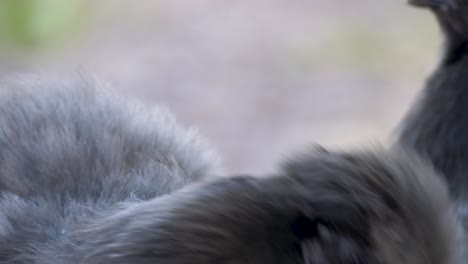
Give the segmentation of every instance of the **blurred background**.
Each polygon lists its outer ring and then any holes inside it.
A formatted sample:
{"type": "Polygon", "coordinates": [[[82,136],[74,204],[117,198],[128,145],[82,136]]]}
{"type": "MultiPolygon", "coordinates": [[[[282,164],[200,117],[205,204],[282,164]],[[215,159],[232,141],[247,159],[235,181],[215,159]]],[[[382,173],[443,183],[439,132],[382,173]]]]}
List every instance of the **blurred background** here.
{"type": "Polygon", "coordinates": [[[389,141],[392,131],[437,61],[439,45],[439,33],[435,22],[427,11],[409,8],[403,0],[346,0],[138,0],[1,0],[0,5],[0,78],[20,73],[70,74],[83,73],[110,84],[130,98],[136,98],[150,105],[163,104],[169,107],[184,125],[196,127],[221,155],[227,173],[262,173],[271,171],[282,158],[313,143],[318,143],[326,147],[345,149],[389,141]]]}

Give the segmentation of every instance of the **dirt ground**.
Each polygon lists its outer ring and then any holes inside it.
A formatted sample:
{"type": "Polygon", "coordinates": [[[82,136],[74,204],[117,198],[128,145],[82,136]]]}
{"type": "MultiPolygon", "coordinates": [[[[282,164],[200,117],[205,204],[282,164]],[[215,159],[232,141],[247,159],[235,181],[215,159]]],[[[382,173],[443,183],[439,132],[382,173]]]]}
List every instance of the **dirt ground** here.
{"type": "Polygon", "coordinates": [[[32,51],[2,52],[0,66],[0,75],[29,72],[44,72],[58,74],[80,71],[111,84],[128,96],[138,98],[150,104],[165,104],[175,112],[182,123],[196,127],[219,152],[227,173],[261,173],[272,171],[282,158],[313,143],[318,143],[328,147],[344,149],[388,143],[393,130],[436,62],[438,46],[438,33],[435,23],[427,12],[410,8],[403,1],[385,0],[374,1],[362,0],[240,0],[234,1],[212,0],[95,0],[92,5],[87,21],[64,41],[51,47],[32,51]]]}

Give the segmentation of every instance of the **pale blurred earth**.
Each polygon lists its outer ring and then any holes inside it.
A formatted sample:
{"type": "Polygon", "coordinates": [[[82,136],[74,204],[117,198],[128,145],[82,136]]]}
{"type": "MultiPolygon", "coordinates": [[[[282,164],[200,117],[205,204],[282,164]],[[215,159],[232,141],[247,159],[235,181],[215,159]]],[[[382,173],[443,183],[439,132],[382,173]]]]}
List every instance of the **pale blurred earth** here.
{"type": "Polygon", "coordinates": [[[239,0],[235,1],[213,0],[90,0],[91,12],[85,23],[64,42],[34,51],[8,50],[1,51],[0,76],[8,76],[13,73],[38,72],[65,74],[79,72],[91,75],[116,87],[129,97],[139,98],[151,105],[162,103],[174,111],[181,122],[194,127],[216,148],[222,158],[226,173],[262,173],[272,171],[281,159],[314,143],[333,148],[349,149],[388,143],[392,131],[437,61],[439,45],[439,32],[429,12],[409,8],[403,1],[387,0],[239,0]]]}

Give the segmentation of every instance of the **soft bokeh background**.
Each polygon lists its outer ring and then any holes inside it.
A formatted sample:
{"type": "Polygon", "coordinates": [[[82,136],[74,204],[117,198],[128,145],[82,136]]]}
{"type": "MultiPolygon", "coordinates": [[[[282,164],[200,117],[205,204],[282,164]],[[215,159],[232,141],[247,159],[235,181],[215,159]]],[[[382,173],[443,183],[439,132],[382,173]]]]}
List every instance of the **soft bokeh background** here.
{"type": "Polygon", "coordinates": [[[238,0],[234,1],[206,0],[1,0],[0,5],[0,78],[13,74],[37,72],[56,74],[84,73],[111,84],[127,96],[141,99],[149,104],[163,103],[171,108],[184,124],[196,127],[220,153],[228,173],[260,173],[272,170],[285,155],[312,143],[319,143],[327,147],[348,148],[388,141],[392,131],[437,61],[439,34],[435,23],[428,12],[410,8],[401,0],[238,0]]]}

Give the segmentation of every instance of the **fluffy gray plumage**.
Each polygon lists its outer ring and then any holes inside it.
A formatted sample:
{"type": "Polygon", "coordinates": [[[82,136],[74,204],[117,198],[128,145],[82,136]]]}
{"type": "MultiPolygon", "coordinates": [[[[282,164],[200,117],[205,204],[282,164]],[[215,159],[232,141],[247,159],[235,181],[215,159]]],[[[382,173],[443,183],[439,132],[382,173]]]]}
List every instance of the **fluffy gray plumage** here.
{"type": "Polygon", "coordinates": [[[457,252],[457,227],[443,182],[429,166],[408,151],[401,149],[346,154],[315,150],[301,155],[289,162],[275,175],[263,178],[244,176],[205,180],[213,171],[212,157],[192,134],[179,127],[167,113],[126,103],[95,88],[88,82],[78,79],[60,83],[34,79],[27,82],[7,82],[2,85],[0,103],[0,263],[16,264],[75,263],[157,263],[161,264],[216,263],[240,264],[277,263],[388,263],[427,264],[454,263],[457,252]]]}
{"type": "Polygon", "coordinates": [[[444,34],[444,51],[441,62],[428,81],[418,101],[401,124],[398,139],[399,143],[411,148],[424,158],[428,159],[444,177],[448,184],[452,203],[456,209],[458,218],[464,226],[463,263],[468,263],[468,135],[468,0],[415,0],[413,3],[431,10],[439,23],[444,34]]]}
{"type": "MultiPolygon", "coordinates": [[[[468,117],[465,110],[468,103],[464,44],[452,34],[446,34],[449,43],[443,62],[428,83],[422,98],[402,124],[398,141],[392,148],[344,153],[331,152],[321,149],[307,151],[284,163],[276,174],[265,177],[239,176],[215,178],[216,157],[204,147],[193,133],[180,127],[167,112],[127,102],[79,78],[58,82],[29,77],[22,81],[5,81],[0,86],[0,264],[98,264],[105,263],[128,264],[317,264],[321,263],[340,264],[454,264],[467,262],[462,258],[466,245],[462,224],[466,222],[466,160],[468,117]]],[[[441,3],[445,1],[418,0],[418,5],[441,3]]],[[[435,5],[430,5],[441,20],[443,13],[435,5]]]]}
{"type": "Polygon", "coordinates": [[[311,151],[287,163],[277,175],[260,179],[244,176],[199,182],[212,174],[212,159],[192,134],[180,128],[167,113],[128,104],[93,87],[90,83],[77,79],[63,83],[36,80],[3,84],[0,102],[0,185],[1,189],[0,212],[0,263],[158,263],[162,264],[215,263],[386,263],[452,263],[454,251],[455,224],[444,185],[428,165],[406,151],[342,154],[323,151],[311,151]]]}
{"type": "Polygon", "coordinates": [[[55,255],[62,255],[61,244],[68,242],[71,227],[101,213],[121,207],[128,203],[151,199],[174,191],[212,174],[216,159],[202,146],[194,133],[179,126],[168,112],[158,109],[149,109],[137,104],[131,104],[96,89],[89,83],[79,79],[69,80],[63,82],[42,80],[32,77],[28,80],[3,82],[0,87],[0,189],[1,193],[0,208],[0,263],[29,263],[33,260],[42,263],[61,263],[52,260],[55,255]]]}

